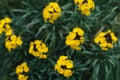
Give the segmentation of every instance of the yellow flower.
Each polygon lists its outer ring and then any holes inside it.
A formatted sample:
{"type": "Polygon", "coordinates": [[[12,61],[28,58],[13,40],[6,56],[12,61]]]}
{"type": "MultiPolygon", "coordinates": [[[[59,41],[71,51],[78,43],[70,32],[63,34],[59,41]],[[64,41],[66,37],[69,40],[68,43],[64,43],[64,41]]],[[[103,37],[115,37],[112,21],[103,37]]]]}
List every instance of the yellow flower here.
{"type": "Polygon", "coordinates": [[[46,59],[44,58],[47,58],[47,55],[43,53],[47,53],[48,51],[48,47],[46,47],[46,45],[40,40],[36,40],[30,43],[29,53],[36,57],[42,58],[46,59]]]}
{"type": "Polygon", "coordinates": [[[81,47],[72,45],[70,47],[76,50],[81,50],[81,47]]]}
{"type": "Polygon", "coordinates": [[[29,71],[29,68],[26,62],[21,63],[23,64],[17,66],[16,69],[16,73],[18,76],[18,80],[27,80],[28,78],[29,77],[23,74],[27,74],[25,73],[29,71]]]}
{"type": "Polygon", "coordinates": [[[41,46],[42,53],[43,51],[44,53],[48,52],[48,49],[44,43],[42,43],[41,46]]]}
{"type": "Polygon", "coordinates": [[[26,66],[28,65],[24,66],[24,72],[28,72],[29,70],[28,66],[26,66]]]}
{"type": "Polygon", "coordinates": [[[9,18],[7,17],[4,19],[6,23],[11,23],[13,21],[9,18]]]}
{"type": "Polygon", "coordinates": [[[107,46],[107,42],[104,42],[98,45],[102,48],[106,48],[107,46]]]}
{"type": "Polygon", "coordinates": [[[70,39],[74,39],[76,36],[77,35],[73,32],[70,32],[68,36],[69,36],[70,39]]]}
{"type": "Polygon", "coordinates": [[[59,17],[60,17],[61,13],[61,10],[58,4],[59,3],[54,2],[50,2],[52,3],[48,3],[50,4],[44,8],[43,13],[43,17],[45,22],[48,21],[52,23],[54,23],[55,20],[59,17]]]}
{"type": "Polygon", "coordinates": [[[16,74],[20,74],[24,72],[28,72],[29,71],[29,67],[28,67],[26,62],[21,63],[23,64],[17,66],[16,69],[16,74]]]}
{"type": "Polygon", "coordinates": [[[23,67],[27,65],[27,64],[28,63],[24,62],[20,65],[23,67]]]}
{"type": "Polygon", "coordinates": [[[71,60],[67,60],[65,61],[66,65],[67,68],[72,68],[73,66],[73,61],[71,60]]]}
{"type": "Polygon", "coordinates": [[[116,42],[117,41],[117,37],[115,36],[113,32],[110,34],[113,41],[116,42]]]}
{"type": "Polygon", "coordinates": [[[108,48],[113,48],[114,43],[117,42],[117,38],[111,30],[109,30],[105,32],[100,32],[95,38],[95,40],[94,38],[95,43],[99,44],[99,46],[100,46],[102,50],[108,50],[108,48]]]}
{"type": "Polygon", "coordinates": [[[92,0],[88,0],[89,8],[93,8],[91,9],[94,10],[95,6],[94,2],[92,0]]]}
{"type": "Polygon", "coordinates": [[[10,25],[8,24],[11,23],[12,20],[9,18],[7,17],[1,20],[0,21],[0,33],[1,35],[4,31],[5,32],[7,36],[11,34],[12,34],[12,30],[10,25]]]}
{"type": "Polygon", "coordinates": [[[56,64],[55,65],[55,70],[59,71],[57,72],[65,76],[66,77],[70,77],[73,73],[73,71],[71,70],[73,67],[73,61],[68,59],[68,57],[63,55],[61,56],[60,56],[56,64]]]}
{"type": "Polygon", "coordinates": [[[73,73],[73,71],[69,70],[65,70],[64,75],[66,77],[70,77],[73,73]]]}
{"type": "Polygon", "coordinates": [[[113,48],[113,44],[112,43],[108,43],[108,47],[111,48],[113,48]]]}
{"type": "Polygon", "coordinates": [[[0,21],[0,27],[3,27],[5,23],[5,20],[3,19],[1,20],[0,21]]]}
{"type": "Polygon", "coordinates": [[[69,57],[63,55],[58,58],[61,60],[65,60],[69,57]]]}
{"type": "Polygon", "coordinates": [[[90,15],[89,6],[89,4],[87,3],[85,3],[81,5],[81,10],[83,15],[84,14],[88,16],[90,15]]]}
{"type": "Polygon", "coordinates": [[[84,39],[83,34],[84,36],[84,32],[81,28],[77,27],[75,28],[74,28],[72,32],[70,32],[66,38],[66,42],[65,40],[66,45],[67,45],[76,50],[81,50],[80,44],[83,44],[84,43],[84,39]]]}
{"type": "Polygon", "coordinates": [[[60,74],[64,74],[64,70],[61,68],[59,67],[61,66],[56,64],[55,66],[55,70],[57,70],[60,74]]]}
{"type": "Polygon", "coordinates": [[[19,35],[16,41],[16,44],[19,46],[21,46],[23,43],[20,36],[19,35]]]}
{"type": "Polygon", "coordinates": [[[13,31],[14,30],[10,29],[6,32],[6,36],[9,36],[13,34],[13,31]]]}
{"type": "Polygon", "coordinates": [[[90,15],[90,11],[91,9],[94,10],[95,6],[94,2],[92,1],[94,0],[74,0],[75,4],[78,6],[78,10],[80,10],[82,14],[84,14],[88,16],[90,15]]]}
{"type": "Polygon", "coordinates": [[[0,34],[2,34],[4,30],[0,28],[0,34]]]}
{"type": "Polygon", "coordinates": [[[24,72],[28,72],[29,71],[29,67],[28,67],[26,62],[25,62],[21,64],[21,66],[24,72]]]}
{"type": "Polygon", "coordinates": [[[100,34],[94,39],[95,43],[100,43],[98,42],[102,40],[105,41],[102,39],[105,37],[102,37],[106,34],[104,32],[100,32],[102,33],[98,33],[100,34]],[[101,40],[100,40],[100,39],[101,39],[101,40]]]}
{"type": "Polygon", "coordinates": [[[5,47],[7,48],[10,53],[11,49],[15,49],[17,46],[15,42],[13,41],[7,40],[5,43],[5,47]]]}
{"type": "Polygon", "coordinates": [[[47,58],[47,55],[46,54],[42,54],[38,57],[40,58],[44,58],[43,59],[47,58]]]}
{"type": "Polygon", "coordinates": [[[19,74],[18,76],[18,80],[27,80],[28,78],[29,77],[22,74],[19,74]]]}
{"type": "MultiPolygon", "coordinates": [[[[5,46],[8,50],[10,53],[11,49],[15,49],[17,46],[21,46],[22,45],[22,41],[19,36],[18,38],[17,36],[13,34],[9,36],[7,36],[5,44],[5,46]]],[[[8,32],[8,34],[9,34],[9,33],[8,32]]]]}
{"type": "Polygon", "coordinates": [[[85,0],[74,0],[75,4],[81,5],[84,1],[85,0]]]}
{"type": "Polygon", "coordinates": [[[23,69],[21,65],[18,65],[16,68],[16,74],[18,74],[23,73],[23,69]]]}

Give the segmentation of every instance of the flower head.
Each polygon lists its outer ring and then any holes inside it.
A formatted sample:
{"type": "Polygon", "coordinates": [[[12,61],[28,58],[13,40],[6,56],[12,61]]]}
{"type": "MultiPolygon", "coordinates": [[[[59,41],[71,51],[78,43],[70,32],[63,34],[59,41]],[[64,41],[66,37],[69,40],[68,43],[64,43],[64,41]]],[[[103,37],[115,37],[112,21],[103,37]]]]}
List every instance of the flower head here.
{"type": "Polygon", "coordinates": [[[78,6],[78,10],[80,10],[82,14],[84,14],[88,16],[89,14],[90,16],[90,12],[91,8],[93,11],[95,7],[95,5],[93,1],[94,0],[74,0],[75,4],[78,6]]]}
{"type": "Polygon", "coordinates": [[[47,58],[47,55],[43,53],[49,52],[48,51],[48,47],[46,47],[46,45],[40,40],[36,40],[30,43],[29,53],[36,57],[43,58],[47,58]]]}
{"type": "Polygon", "coordinates": [[[10,25],[8,24],[11,23],[12,20],[9,18],[7,17],[1,20],[0,21],[0,34],[5,33],[6,33],[7,36],[12,34],[13,32],[13,30],[12,30],[10,25]]]}
{"type": "Polygon", "coordinates": [[[73,73],[74,72],[70,69],[73,68],[73,61],[68,59],[68,57],[63,55],[61,56],[60,56],[56,64],[55,65],[55,70],[59,71],[58,72],[66,77],[70,77],[73,73]]]}
{"type": "Polygon", "coordinates": [[[81,47],[79,45],[84,43],[84,36],[83,38],[84,32],[81,28],[77,27],[75,28],[74,28],[72,32],[70,32],[66,38],[66,42],[65,40],[66,45],[70,46],[72,48],[77,50],[81,50],[81,47]]]}
{"type": "Polygon", "coordinates": [[[29,71],[29,68],[26,62],[21,63],[23,64],[17,66],[16,69],[16,74],[20,74],[25,73],[29,71]]]}
{"type": "Polygon", "coordinates": [[[59,3],[53,2],[52,1],[49,5],[44,8],[43,13],[43,17],[45,22],[48,21],[52,23],[54,23],[54,22],[61,14],[61,10],[58,4],[59,3]]]}
{"type": "Polygon", "coordinates": [[[17,38],[17,36],[13,34],[9,36],[7,36],[5,43],[5,47],[9,50],[7,51],[11,51],[11,49],[15,49],[17,46],[21,46],[23,42],[22,41],[19,35],[17,38]]]}
{"type": "Polygon", "coordinates": [[[18,80],[27,80],[28,79],[28,75],[27,77],[26,73],[29,72],[29,68],[26,62],[23,62],[23,63],[17,66],[16,69],[16,73],[18,76],[18,80]]]}
{"type": "Polygon", "coordinates": [[[113,48],[113,44],[117,41],[117,38],[111,30],[106,31],[108,32],[101,32],[96,36],[94,40],[95,42],[96,43],[100,45],[98,46],[100,46],[102,50],[108,50],[108,48],[113,48]]]}
{"type": "Polygon", "coordinates": [[[19,74],[18,76],[18,80],[27,80],[28,78],[29,77],[22,74],[19,74]]]}

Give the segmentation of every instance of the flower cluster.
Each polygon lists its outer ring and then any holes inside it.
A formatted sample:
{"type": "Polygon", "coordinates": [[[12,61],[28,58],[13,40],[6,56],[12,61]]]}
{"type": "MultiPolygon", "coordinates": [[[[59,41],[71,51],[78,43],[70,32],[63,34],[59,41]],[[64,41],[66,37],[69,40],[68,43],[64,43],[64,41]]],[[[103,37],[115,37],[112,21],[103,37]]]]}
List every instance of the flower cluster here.
{"type": "Polygon", "coordinates": [[[53,2],[51,2],[48,6],[47,5],[43,11],[43,17],[45,22],[48,21],[52,23],[54,23],[54,22],[61,14],[61,10],[58,4],[59,3],[53,2]]]}
{"type": "Polygon", "coordinates": [[[70,69],[73,68],[73,61],[68,59],[68,57],[63,55],[61,56],[60,56],[56,64],[55,65],[55,70],[59,71],[58,72],[66,77],[70,77],[73,73],[74,72],[70,69]]]}
{"type": "Polygon", "coordinates": [[[22,41],[19,35],[18,37],[15,35],[14,35],[13,31],[10,25],[8,24],[12,22],[13,21],[9,18],[7,17],[1,20],[0,21],[0,34],[5,33],[7,37],[6,38],[5,42],[5,46],[8,50],[10,53],[11,49],[15,49],[17,46],[21,46],[23,42],[22,41]]]}
{"type": "Polygon", "coordinates": [[[96,36],[94,40],[96,42],[94,43],[99,43],[99,47],[100,46],[102,50],[108,50],[108,48],[113,48],[113,44],[117,41],[117,38],[111,30],[106,31],[108,32],[101,32],[96,36]]]}
{"type": "Polygon", "coordinates": [[[5,33],[6,33],[6,36],[8,36],[12,34],[13,30],[12,30],[10,25],[8,24],[12,22],[13,21],[9,18],[7,17],[1,20],[0,21],[0,34],[5,33]]]}
{"type": "Polygon", "coordinates": [[[91,0],[74,0],[75,3],[78,7],[78,11],[79,9],[82,13],[83,14],[88,15],[86,16],[90,15],[90,11],[91,9],[94,10],[95,6],[94,2],[91,0]]]}
{"type": "Polygon", "coordinates": [[[13,34],[9,36],[8,35],[6,39],[5,46],[8,50],[9,51],[11,51],[11,49],[15,49],[17,46],[21,46],[23,42],[22,41],[20,36],[17,37],[17,36],[13,34]]]}
{"type": "Polygon", "coordinates": [[[46,45],[40,40],[36,40],[30,43],[29,53],[36,57],[43,58],[47,58],[47,55],[43,53],[49,52],[48,51],[48,47],[46,47],[46,45]]]}
{"type": "Polygon", "coordinates": [[[21,63],[23,64],[17,66],[16,69],[16,73],[18,76],[18,80],[27,80],[28,78],[28,77],[25,73],[29,72],[29,68],[26,62],[21,63]]]}
{"type": "Polygon", "coordinates": [[[83,38],[84,32],[81,28],[77,27],[75,28],[74,28],[72,32],[71,31],[67,37],[66,38],[66,42],[65,40],[66,45],[70,46],[72,48],[77,50],[81,50],[80,44],[84,43],[84,36],[83,38]]]}

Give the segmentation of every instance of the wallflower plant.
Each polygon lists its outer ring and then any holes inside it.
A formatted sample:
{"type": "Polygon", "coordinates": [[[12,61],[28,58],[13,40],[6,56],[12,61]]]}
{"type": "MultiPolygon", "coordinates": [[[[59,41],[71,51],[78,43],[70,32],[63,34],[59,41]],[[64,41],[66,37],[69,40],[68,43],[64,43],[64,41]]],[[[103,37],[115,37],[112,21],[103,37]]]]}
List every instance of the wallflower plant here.
{"type": "Polygon", "coordinates": [[[15,3],[15,0],[2,0],[0,3],[0,10],[0,19],[1,17],[0,24],[0,80],[120,80],[120,60],[119,51],[120,47],[119,32],[120,27],[119,22],[119,9],[120,5],[118,0],[100,0],[102,1],[94,0],[65,0],[67,1],[61,0],[17,0],[15,3]],[[6,4],[1,4],[2,1],[6,3],[6,4]],[[7,8],[7,4],[11,5],[7,8]],[[6,8],[2,9],[4,5],[6,8]],[[14,6],[18,6],[15,9],[14,6]],[[78,11],[81,13],[79,15],[78,11]],[[5,17],[7,16],[12,18],[5,17]],[[106,25],[102,27],[102,25],[106,25]]]}

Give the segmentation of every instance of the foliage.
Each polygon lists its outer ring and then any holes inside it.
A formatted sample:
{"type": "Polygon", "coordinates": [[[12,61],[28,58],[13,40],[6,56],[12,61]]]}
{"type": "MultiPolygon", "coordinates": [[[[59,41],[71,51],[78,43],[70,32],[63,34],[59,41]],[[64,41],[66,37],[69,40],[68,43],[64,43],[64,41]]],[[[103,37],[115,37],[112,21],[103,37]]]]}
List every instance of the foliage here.
{"type": "Polygon", "coordinates": [[[76,5],[74,4],[74,0],[65,0],[67,1],[61,0],[0,0],[0,19],[2,19],[6,17],[8,17],[12,19],[12,23],[10,23],[12,30],[13,28],[14,34],[15,34],[20,36],[23,42],[22,46],[16,47],[18,48],[13,49],[9,52],[5,47],[5,41],[6,37],[5,33],[1,34],[0,35],[0,80],[17,80],[16,67],[24,62],[26,62],[29,68],[29,72],[27,73],[28,77],[28,80],[82,80],[120,80],[120,31],[119,33],[120,27],[120,1],[118,0],[94,0],[95,5],[95,9],[91,10],[91,14],[88,16],[84,15],[78,10],[76,5]],[[111,29],[114,33],[118,40],[117,41],[114,45],[114,48],[112,48],[106,51],[102,50],[99,46],[99,45],[94,42],[94,38],[101,32],[108,31],[106,30],[111,29]],[[80,27],[84,32],[84,43],[80,45],[81,49],[82,50],[75,50],[70,47],[66,45],[65,40],[66,42],[66,36],[76,27],[80,27]],[[48,22],[45,22],[43,18],[43,10],[51,1],[56,1],[59,5],[62,11],[60,17],[52,23],[48,22]],[[60,56],[62,56],[63,55],[68,56],[69,59],[72,60],[73,64],[73,69],[72,67],[73,74],[68,78],[67,78],[60,74],[55,70],[55,65],[57,62],[60,56]],[[46,59],[38,59],[40,58],[34,56],[29,53],[30,42],[35,40],[42,40],[43,43],[45,43],[49,50],[48,50],[46,59]]]}

